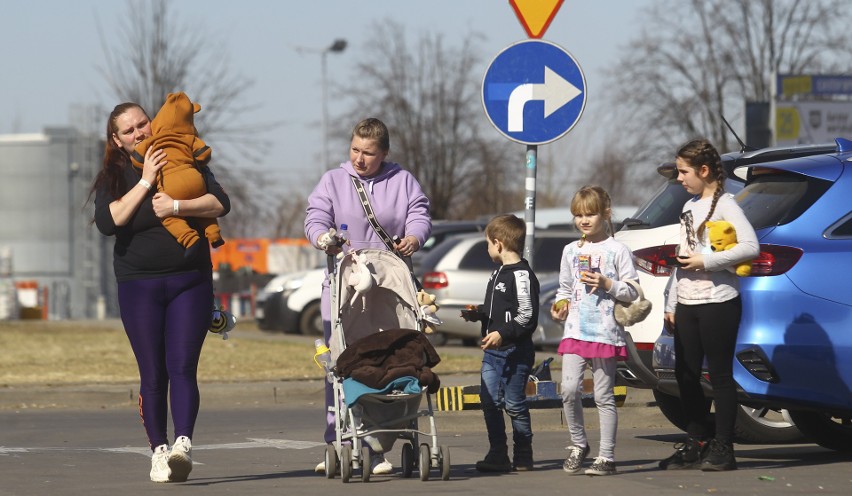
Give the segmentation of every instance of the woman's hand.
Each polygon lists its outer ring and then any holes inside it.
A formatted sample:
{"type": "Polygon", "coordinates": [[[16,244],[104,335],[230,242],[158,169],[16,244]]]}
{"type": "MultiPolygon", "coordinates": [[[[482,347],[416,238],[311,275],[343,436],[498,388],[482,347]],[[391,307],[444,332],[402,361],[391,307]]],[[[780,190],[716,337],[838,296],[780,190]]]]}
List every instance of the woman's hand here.
{"type": "Polygon", "coordinates": [[[420,248],[420,244],[416,237],[410,235],[401,239],[399,243],[396,246],[396,251],[400,253],[400,255],[405,256],[410,256],[420,248]]]}
{"type": "Polygon", "coordinates": [[[155,215],[161,220],[174,215],[174,200],[167,194],[163,192],[157,192],[152,199],[152,204],[155,215]]]}
{"type": "Polygon", "coordinates": [[[142,175],[142,178],[151,184],[155,185],[160,170],[167,164],[166,157],[166,153],[163,149],[155,150],[151,146],[145,152],[142,175]]]}

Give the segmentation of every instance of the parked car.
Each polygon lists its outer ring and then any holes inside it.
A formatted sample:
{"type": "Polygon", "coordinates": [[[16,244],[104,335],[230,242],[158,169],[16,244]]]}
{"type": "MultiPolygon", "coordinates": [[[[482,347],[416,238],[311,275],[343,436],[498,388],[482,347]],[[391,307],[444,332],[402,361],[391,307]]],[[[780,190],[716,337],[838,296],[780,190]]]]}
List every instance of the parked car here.
{"type": "MultiPolygon", "coordinates": [[[[306,335],[322,335],[323,331],[320,303],[322,282],[325,277],[325,266],[314,269],[279,275],[273,278],[256,296],[255,315],[259,328],[263,330],[299,333],[306,335]]],[[[449,236],[455,234],[482,231],[487,223],[480,221],[444,221],[438,220],[433,222],[432,233],[421,249],[412,256],[412,264],[416,268],[424,256],[441,243],[449,236]]]]}
{"type": "MultiPolygon", "coordinates": [[[[438,316],[443,322],[431,339],[440,344],[451,338],[461,338],[464,345],[475,345],[480,339],[480,323],[466,322],[459,315],[466,305],[482,304],[489,276],[496,266],[488,255],[485,237],[481,234],[455,236],[447,240],[424,258],[419,268],[415,271],[425,290],[436,295],[439,306],[438,316]]],[[[540,281],[558,274],[562,250],[565,245],[579,238],[580,234],[577,230],[544,230],[534,233],[535,247],[533,251],[533,268],[540,281]]]]}
{"type": "MultiPolygon", "coordinates": [[[[835,144],[793,148],[793,152],[808,152],[805,156],[782,156],[767,162],[747,164],[748,181],[736,199],[757,232],[762,254],[752,263],[752,275],[741,279],[743,313],[735,351],[734,378],[741,391],[741,403],[759,408],[786,409],[791,420],[800,431],[815,442],[830,449],[852,452],[852,362],[847,358],[852,351],[852,291],[848,290],[852,267],[852,212],[849,199],[852,195],[852,140],[837,139],[835,144]]],[[[676,394],[670,336],[664,333],[656,343],[654,365],[659,379],[657,389],[676,394]]]]}

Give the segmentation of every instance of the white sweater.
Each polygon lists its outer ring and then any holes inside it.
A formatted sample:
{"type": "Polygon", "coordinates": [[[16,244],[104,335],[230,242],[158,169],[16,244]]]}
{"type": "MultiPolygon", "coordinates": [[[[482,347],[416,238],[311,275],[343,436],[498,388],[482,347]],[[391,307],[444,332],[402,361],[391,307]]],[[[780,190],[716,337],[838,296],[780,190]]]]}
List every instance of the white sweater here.
{"type": "Polygon", "coordinates": [[[681,216],[681,229],[678,253],[682,255],[703,254],[705,270],[687,271],[676,269],[666,303],[665,311],[673,314],[677,303],[692,305],[724,302],[739,296],[739,283],[736,275],[731,268],[737,264],[755,258],[759,253],[759,244],[753,228],[731,194],[723,194],[719,199],[710,221],[724,220],[731,223],[736,231],[738,244],[732,249],[714,253],[710,248],[706,228],[701,239],[697,239],[697,229],[707,216],[712,202],[712,198],[693,198],[685,203],[681,216]]]}

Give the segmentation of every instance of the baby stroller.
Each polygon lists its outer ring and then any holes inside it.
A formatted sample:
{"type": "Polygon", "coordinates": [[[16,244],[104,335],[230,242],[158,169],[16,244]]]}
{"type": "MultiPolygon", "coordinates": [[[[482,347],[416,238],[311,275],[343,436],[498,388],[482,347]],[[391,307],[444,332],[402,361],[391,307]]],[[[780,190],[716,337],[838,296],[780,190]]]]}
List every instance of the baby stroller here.
{"type": "Polygon", "coordinates": [[[448,447],[438,445],[430,388],[437,389],[437,379],[429,368],[440,360],[423,332],[425,326],[413,275],[402,259],[389,251],[366,248],[350,252],[336,264],[329,262],[332,330],[330,345],[333,366],[329,378],[333,385],[334,405],[336,440],[327,446],[325,457],[326,476],[333,479],[338,469],[343,482],[347,484],[355,471],[359,470],[363,482],[370,480],[372,454],[389,452],[397,438],[404,441],[401,451],[402,477],[411,477],[416,466],[422,481],[428,480],[431,468],[439,469],[443,480],[449,480],[450,458],[448,447]],[[415,350],[416,356],[405,356],[402,350],[415,350]],[[421,416],[425,429],[421,431],[421,416]],[[418,369],[417,362],[425,367],[418,369]]]}

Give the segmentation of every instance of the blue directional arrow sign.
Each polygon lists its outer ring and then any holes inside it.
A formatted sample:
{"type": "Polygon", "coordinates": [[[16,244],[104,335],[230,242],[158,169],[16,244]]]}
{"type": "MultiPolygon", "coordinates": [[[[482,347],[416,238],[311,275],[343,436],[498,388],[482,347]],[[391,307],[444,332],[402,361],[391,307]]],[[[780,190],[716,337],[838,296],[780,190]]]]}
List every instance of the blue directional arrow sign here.
{"type": "Polygon", "coordinates": [[[555,44],[541,40],[526,40],[509,46],[495,57],[485,74],[482,86],[482,100],[485,111],[492,124],[505,136],[511,140],[528,145],[537,145],[552,142],[568,133],[578,121],[584,109],[586,101],[586,84],[582,70],[570,53],[555,44]]]}

